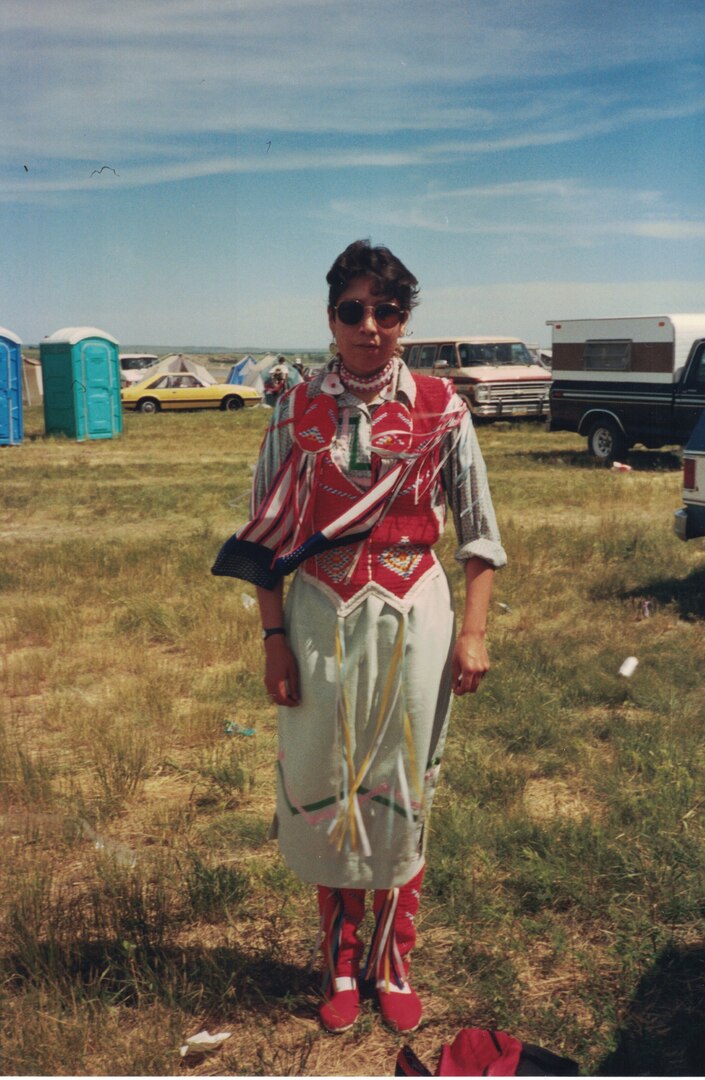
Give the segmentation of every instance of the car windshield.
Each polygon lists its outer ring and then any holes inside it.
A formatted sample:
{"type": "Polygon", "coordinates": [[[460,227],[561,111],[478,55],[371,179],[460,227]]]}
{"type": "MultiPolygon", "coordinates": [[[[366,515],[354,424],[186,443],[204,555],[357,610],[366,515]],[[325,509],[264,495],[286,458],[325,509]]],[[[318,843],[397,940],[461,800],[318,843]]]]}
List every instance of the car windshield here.
{"type": "Polygon", "coordinates": [[[526,346],[520,342],[489,342],[480,344],[460,343],[458,349],[461,366],[484,365],[488,364],[493,365],[532,365],[534,361],[526,346]]]}
{"type": "Polygon", "coordinates": [[[159,358],[156,355],[147,357],[120,357],[121,368],[124,370],[140,370],[148,368],[154,365],[159,358]]]}

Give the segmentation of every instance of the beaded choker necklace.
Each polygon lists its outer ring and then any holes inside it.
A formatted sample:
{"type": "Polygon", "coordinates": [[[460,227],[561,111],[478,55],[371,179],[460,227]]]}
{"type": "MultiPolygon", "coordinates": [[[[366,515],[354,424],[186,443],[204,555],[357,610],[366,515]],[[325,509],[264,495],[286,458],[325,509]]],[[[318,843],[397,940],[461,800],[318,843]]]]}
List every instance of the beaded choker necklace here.
{"type": "Polygon", "coordinates": [[[358,391],[366,392],[379,391],[391,382],[394,371],[394,362],[391,358],[382,370],[369,376],[361,376],[349,371],[344,362],[340,362],[338,373],[341,381],[346,389],[353,392],[358,391]]]}

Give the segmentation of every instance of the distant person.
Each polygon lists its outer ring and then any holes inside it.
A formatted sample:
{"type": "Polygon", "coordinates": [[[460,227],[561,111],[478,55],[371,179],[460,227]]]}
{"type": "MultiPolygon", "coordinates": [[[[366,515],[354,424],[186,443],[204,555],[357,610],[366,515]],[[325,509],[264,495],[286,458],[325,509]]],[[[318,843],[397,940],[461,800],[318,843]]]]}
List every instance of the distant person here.
{"type": "Polygon", "coordinates": [[[410,958],[424,870],[428,824],[447,728],[452,696],[476,691],[489,667],[484,638],[494,569],[505,563],[482,458],[468,410],[448,380],[410,373],[400,357],[400,341],[418,296],[417,280],[388,249],[357,240],[337,258],[328,275],[328,319],[335,356],[312,377],[279,398],[263,445],[254,481],[252,520],[224,545],[212,569],[256,584],[263,629],[266,687],[278,710],[277,833],[284,860],[298,876],[317,885],[324,957],[321,1020],[327,1030],[338,1033],[354,1025],[359,1009],[358,980],[364,946],[358,934],[368,889],[377,925],[362,976],[373,978],[383,1020],[396,1032],[414,1031],[421,1019],[422,1003],[410,984],[410,958]],[[449,583],[431,547],[442,533],[446,502],[454,517],[466,582],[464,610],[457,638],[449,583]],[[295,569],[295,575],[283,604],[283,578],[295,569]]]}
{"type": "Polygon", "coordinates": [[[271,406],[275,405],[281,396],[288,388],[288,372],[285,364],[276,364],[270,370],[264,385],[265,403],[271,406]]]}

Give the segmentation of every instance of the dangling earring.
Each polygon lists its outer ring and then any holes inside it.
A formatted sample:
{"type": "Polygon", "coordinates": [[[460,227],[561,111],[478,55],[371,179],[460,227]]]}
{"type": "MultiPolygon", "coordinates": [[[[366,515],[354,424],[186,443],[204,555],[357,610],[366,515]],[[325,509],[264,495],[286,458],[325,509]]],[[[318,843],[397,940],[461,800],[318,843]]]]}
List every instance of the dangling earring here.
{"type": "MultiPolygon", "coordinates": [[[[403,358],[404,348],[399,339],[398,339],[395,345],[394,351],[393,355],[397,358],[403,358]]],[[[409,337],[413,334],[413,330],[407,330],[405,326],[402,331],[402,335],[405,339],[409,337]]]]}

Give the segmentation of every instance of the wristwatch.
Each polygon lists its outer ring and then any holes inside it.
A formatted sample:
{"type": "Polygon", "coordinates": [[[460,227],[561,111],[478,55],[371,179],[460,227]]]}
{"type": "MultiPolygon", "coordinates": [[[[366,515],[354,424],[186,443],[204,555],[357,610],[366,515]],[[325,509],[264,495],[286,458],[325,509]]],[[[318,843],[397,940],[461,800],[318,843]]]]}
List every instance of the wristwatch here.
{"type": "Polygon", "coordinates": [[[263,641],[267,640],[270,636],[281,634],[282,635],[286,635],[286,629],[280,626],[278,627],[270,628],[266,628],[262,630],[262,639],[263,641]]]}

